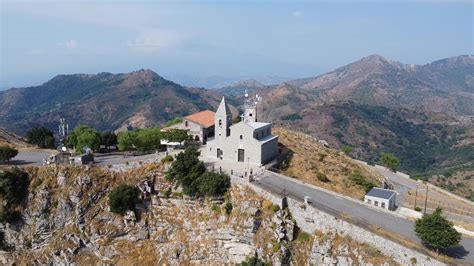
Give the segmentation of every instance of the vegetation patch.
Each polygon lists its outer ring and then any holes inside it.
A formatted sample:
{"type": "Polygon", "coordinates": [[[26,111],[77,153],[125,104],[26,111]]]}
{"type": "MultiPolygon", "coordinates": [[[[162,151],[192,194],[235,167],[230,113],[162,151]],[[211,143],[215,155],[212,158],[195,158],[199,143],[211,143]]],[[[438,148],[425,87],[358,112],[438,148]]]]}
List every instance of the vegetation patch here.
{"type": "Polygon", "coordinates": [[[109,195],[109,204],[111,212],[120,214],[124,214],[126,211],[135,209],[135,205],[138,199],[139,191],[136,187],[131,186],[127,185],[120,185],[112,191],[109,195]]]}

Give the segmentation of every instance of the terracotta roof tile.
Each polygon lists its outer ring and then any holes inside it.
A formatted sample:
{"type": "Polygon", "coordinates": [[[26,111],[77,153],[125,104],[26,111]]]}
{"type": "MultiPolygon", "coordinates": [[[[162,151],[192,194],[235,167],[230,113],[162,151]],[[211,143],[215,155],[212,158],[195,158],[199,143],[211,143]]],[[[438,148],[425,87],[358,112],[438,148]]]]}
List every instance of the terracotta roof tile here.
{"type": "Polygon", "coordinates": [[[205,110],[203,111],[186,116],[184,119],[189,121],[194,122],[206,128],[213,126],[215,123],[215,112],[209,110],[205,110]]]}

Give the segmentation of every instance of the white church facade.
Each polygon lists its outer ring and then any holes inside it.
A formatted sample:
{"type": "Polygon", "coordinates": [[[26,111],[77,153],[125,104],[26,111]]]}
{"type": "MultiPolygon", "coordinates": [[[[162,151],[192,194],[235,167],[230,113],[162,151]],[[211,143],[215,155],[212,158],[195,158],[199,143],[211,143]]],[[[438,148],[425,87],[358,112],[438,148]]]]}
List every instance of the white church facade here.
{"type": "Polygon", "coordinates": [[[257,122],[257,103],[250,100],[246,101],[244,113],[240,122],[232,125],[232,116],[224,96],[215,114],[215,135],[214,139],[208,141],[205,148],[205,156],[218,160],[233,163],[243,163],[261,166],[268,163],[277,157],[279,153],[278,142],[278,136],[272,135],[272,123],[257,122]]]}

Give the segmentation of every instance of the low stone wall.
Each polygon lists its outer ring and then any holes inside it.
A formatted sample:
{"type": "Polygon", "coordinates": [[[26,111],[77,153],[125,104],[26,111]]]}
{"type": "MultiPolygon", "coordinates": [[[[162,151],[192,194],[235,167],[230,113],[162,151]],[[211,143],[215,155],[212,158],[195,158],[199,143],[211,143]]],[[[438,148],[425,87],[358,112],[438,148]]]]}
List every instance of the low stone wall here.
{"type": "MultiPolygon", "coordinates": [[[[305,232],[312,233],[319,230],[325,233],[336,230],[340,235],[347,235],[360,242],[369,244],[379,249],[385,255],[391,257],[396,261],[402,265],[412,265],[412,258],[416,259],[417,265],[444,265],[444,264],[421,253],[403,246],[390,240],[377,235],[367,230],[337,218],[324,212],[318,210],[311,206],[302,207],[305,203],[289,198],[287,200],[288,207],[296,221],[298,226],[305,232]]],[[[281,206],[282,202],[282,197],[269,192],[251,183],[249,183],[243,178],[232,176],[232,182],[237,185],[249,187],[262,196],[276,204],[281,206]]]]}

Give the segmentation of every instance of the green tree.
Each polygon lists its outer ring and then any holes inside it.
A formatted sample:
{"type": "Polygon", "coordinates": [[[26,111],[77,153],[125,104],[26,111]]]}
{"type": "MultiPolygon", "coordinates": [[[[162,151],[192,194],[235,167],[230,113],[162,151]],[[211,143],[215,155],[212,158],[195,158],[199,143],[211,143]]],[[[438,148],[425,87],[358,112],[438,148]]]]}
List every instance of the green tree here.
{"type": "Polygon", "coordinates": [[[27,139],[28,143],[32,144],[37,145],[42,148],[54,148],[55,141],[54,137],[54,133],[50,130],[44,127],[40,127],[38,128],[34,128],[27,132],[27,139]]]}
{"type": "Polygon", "coordinates": [[[136,202],[138,198],[139,192],[137,188],[132,186],[122,184],[110,192],[109,197],[109,204],[111,212],[120,214],[124,214],[128,210],[134,210],[136,202]]]}
{"type": "Polygon", "coordinates": [[[228,175],[221,173],[212,172],[206,171],[197,179],[199,194],[201,195],[210,196],[214,196],[223,195],[227,191],[230,186],[230,179],[228,175]]]}
{"type": "Polygon", "coordinates": [[[163,133],[161,132],[159,128],[144,128],[136,131],[137,136],[137,140],[135,144],[136,148],[143,151],[153,150],[157,150],[159,149],[161,145],[161,141],[163,133]]]}
{"type": "Polygon", "coordinates": [[[416,221],[414,226],[416,234],[422,241],[426,246],[434,248],[438,253],[440,249],[446,250],[448,248],[454,248],[458,246],[461,239],[461,234],[454,229],[453,223],[447,220],[442,214],[442,209],[438,207],[432,214],[426,214],[421,218],[416,221]]]}
{"type": "Polygon", "coordinates": [[[100,139],[100,143],[101,145],[105,145],[106,147],[111,146],[117,145],[117,136],[115,133],[111,132],[104,132],[106,133],[102,133],[100,139]]]}
{"type": "Polygon", "coordinates": [[[187,130],[179,129],[173,129],[163,132],[163,139],[165,139],[171,142],[181,142],[187,140],[189,140],[191,136],[189,134],[188,136],[187,130]]]}
{"type": "Polygon", "coordinates": [[[381,156],[380,159],[383,165],[395,172],[399,166],[400,165],[400,161],[397,157],[390,153],[381,152],[381,156]]]}
{"type": "Polygon", "coordinates": [[[8,161],[18,155],[18,150],[9,146],[5,145],[1,145],[3,146],[0,146],[0,162],[4,161],[8,161]]]}
{"type": "Polygon", "coordinates": [[[173,119],[166,122],[164,126],[164,127],[168,127],[173,125],[178,124],[184,121],[183,120],[181,117],[177,117],[173,119]]]}
{"type": "Polygon", "coordinates": [[[118,146],[119,150],[124,151],[134,149],[137,142],[137,136],[136,132],[132,131],[128,131],[126,132],[122,132],[118,134],[117,138],[118,142],[118,146]]]}
{"type": "Polygon", "coordinates": [[[0,207],[1,205],[0,214],[0,222],[11,222],[19,217],[19,213],[15,209],[15,207],[22,203],[27,196],[28,178],[28,174],[24,172],[17,168],[13,168],[13,169],[5,171],[0,171],[0,207]]]}
{"type": "Polygon", "coordinates": [[[199,195],[198,179],[206,170],[204,164],[199,159],[200,152],[195,146],[187,147],[185,151],[178,154],[175,161],[172,163],[170,168],[166,175],[166,178],[171,181],[175,182],[183,187],[183,192],[188,195],[199,195]]]}
{"type": "Polygon", "coordinates": [[[88,147],[94,150],[98,150],[100,146],[101,136],[99,132],[92,128],[84,125],[78,125],[71,133],[68,138],[68,144],[72,146],[77,150],[82,151],[80,152],[85,152],[84,147],[88,147]]]}

